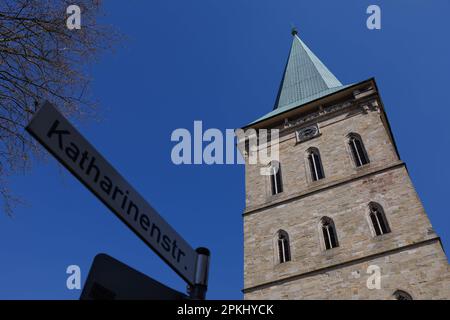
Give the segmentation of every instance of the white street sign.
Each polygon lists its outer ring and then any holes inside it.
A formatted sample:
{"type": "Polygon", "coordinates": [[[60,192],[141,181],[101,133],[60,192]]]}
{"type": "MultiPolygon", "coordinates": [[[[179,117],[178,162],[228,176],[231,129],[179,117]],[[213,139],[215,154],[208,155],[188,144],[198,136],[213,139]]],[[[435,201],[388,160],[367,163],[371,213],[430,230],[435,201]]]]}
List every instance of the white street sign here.
{"type": "Polygon", "coordinates": [[[68,121],[54,106],[47,101],[34,116],[26,129],[38,141],[91,191],[168,264],[176,272],[189,284],[194,285],[197,253],[149,204],[68,121]]]}

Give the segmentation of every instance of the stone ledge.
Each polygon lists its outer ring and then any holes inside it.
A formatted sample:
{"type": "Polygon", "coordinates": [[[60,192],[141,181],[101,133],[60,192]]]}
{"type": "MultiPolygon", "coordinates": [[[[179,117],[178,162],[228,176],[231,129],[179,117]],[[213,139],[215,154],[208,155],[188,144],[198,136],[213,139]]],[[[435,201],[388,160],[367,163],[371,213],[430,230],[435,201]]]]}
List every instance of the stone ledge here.
{"type": "Polygon", "coordinates": [[[312,194],[349,183],[362,178],[394,169],[401,167],[406,167],[406,165],[403,161],[399,160],[387,166],[377,167],[369,167],[362,169],[357,169],[357,172],[351,176],[347,178],[332,181],[328,183],[315,186],[309,190],[301,192],[296,194],[292,194],[286,197],[281,197],[257,206],[247,208],[241,216],[246,216],[257,213],[281,204],[289,202],[306,197],[312,194]]]}
{"type": "Polygon", "coordinates": [[[440,237],[436,236],[422,241],[387,250],[358,258],[345,261],[331,265],[318,269],[296,274],[283,278],[258,284],[240,290],[245,294],[258,290],[268,288],[277,285],[283,284],[292,281],[324,273],[335,269],[360,263],[384,256],[400,252],[406,250],[412,249],[427,245],[432,243],[437,242],[442,246],[440,237]]]}

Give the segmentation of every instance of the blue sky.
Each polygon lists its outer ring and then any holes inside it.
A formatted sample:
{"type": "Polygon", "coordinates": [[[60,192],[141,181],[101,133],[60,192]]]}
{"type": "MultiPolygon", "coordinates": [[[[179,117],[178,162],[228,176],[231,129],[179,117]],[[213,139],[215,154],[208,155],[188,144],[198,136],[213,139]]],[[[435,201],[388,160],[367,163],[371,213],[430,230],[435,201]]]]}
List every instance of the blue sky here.
{"type": "MultiPolygon", "coordinates": [[[[242,214],[244,207],[244,167],[239,165],[173,165],[169,156],[174,143],[170,141],[171,132],[178,127],[192,130],[194,120],[202,120],[204,128],[234,128],[242,126],[271,110],[291,42],[290,27],[296,24],[300,36],[342,83],[348,84],[375,77],[380,90],[402,159],[406,162],[413,181],[432,223],[446,250],[450,250],[450,218],[447,201],[450,170],[448,165],[450,136],[448,90],[450,45],[448,41],[450,2],[446,0],[421,1],[417,0],[375,1],[354,0],[340,1],[241,1],[236,0],[142,1],[125,2],[109,0],[104,2],[106,14],[103,20],[115,26],[128,38],[115,53],[107,53],[92,67],[93,93],[102,105],[102,122],[91,121],[80,124],[78,128],[93,144],[193,247],[206,246],[213,252],[208,297],[214,299],[240,299],[243,281],[242,214]],[[382,30],[371,31],[366,28],[366,9],[371,3],[380,5],[382,12],[382,30]]],[[[11,176],[12,191],[27,202],[16,209],[13,218],[0,213],[0,299],[78,299],[80,291],[66,289],[66,267],[74,263],[80,266],[84,283],[92,258],[102,251],[178,290],[184,291],[185,283],[73,177],[49,156],[47,161],[34,164],[32,172],[11,176]]]]}

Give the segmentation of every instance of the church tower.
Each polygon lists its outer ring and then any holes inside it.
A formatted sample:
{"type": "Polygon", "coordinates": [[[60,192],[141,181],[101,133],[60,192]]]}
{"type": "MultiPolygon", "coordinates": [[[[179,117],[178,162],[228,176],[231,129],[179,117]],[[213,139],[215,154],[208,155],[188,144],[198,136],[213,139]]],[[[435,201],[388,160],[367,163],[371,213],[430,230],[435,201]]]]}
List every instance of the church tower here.
{"type": "MultiPolygon", "coordinates": [[[[406,165],[400,158],[376,83],[373,78],[353,84],[343,85],[305,44],[294,29],[293,40],[273,110],[242,129],[279,129],[279,162],[249,164],[249,147],[244,148],[246,192],[246,204],[244,214],[244,294],[246,299],[450,299],[450,277],[449,266],[438,235],[434,231],[409,176],[406,165]],[[271,175],[261,175],[262,168],[269,168],[271,175]]],[[[273,141],[258,144],[258,148],[269,148],[273,141]]]]}

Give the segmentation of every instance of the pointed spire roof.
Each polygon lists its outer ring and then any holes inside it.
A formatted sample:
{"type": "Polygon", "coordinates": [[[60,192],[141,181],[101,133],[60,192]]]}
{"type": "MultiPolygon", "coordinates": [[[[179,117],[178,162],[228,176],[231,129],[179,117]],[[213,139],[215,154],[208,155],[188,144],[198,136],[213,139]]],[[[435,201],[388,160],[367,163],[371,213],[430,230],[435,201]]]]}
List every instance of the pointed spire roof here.
{"type": "Polygon", "coordinates": [[[273,111],[253,122],[255,123],[275,115],[297,107],[345,88],[348,87],[343,85],[308,47],[299,37],[295,27],[292,31],[293,39],[287,62],[284,71],[274,106],[273,111]]]}
{"type": "Polygon", "coordinates": [[[324,91],[334,88],[342,86],[342,84],[319,59],[298,36],[298,32],[294,29],[292,30],[293,40],[288,59],[280,86],[274,108],[275,109],[300,101],[324,91]]]}

